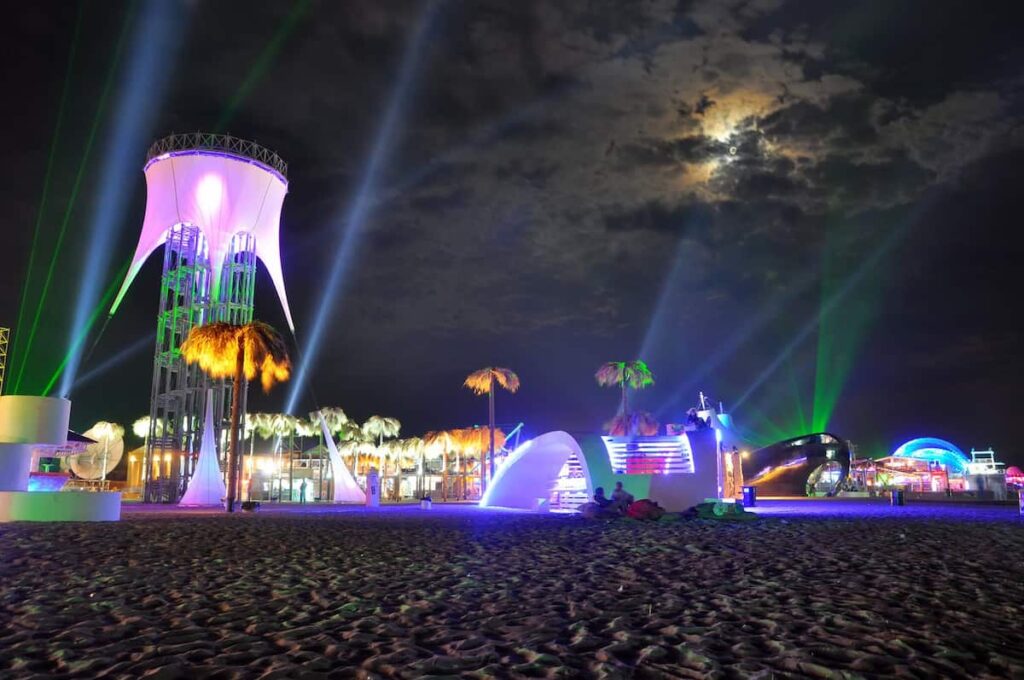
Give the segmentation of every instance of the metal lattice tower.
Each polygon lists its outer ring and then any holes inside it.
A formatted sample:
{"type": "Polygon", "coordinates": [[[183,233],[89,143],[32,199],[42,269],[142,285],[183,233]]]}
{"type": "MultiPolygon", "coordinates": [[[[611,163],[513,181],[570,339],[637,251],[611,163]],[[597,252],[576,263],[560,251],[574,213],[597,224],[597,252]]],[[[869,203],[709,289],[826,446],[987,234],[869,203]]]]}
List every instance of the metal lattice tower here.
{"type": "MultiPolygon", "coordinates": [[[[214,419],[219,431],[226,434],[230,426],[228,417],[232,395],[231,382],[224,380],[211,380],[195,365],[185,364],[179,348],[193,327],[217,321],[244,324],[252,321],[256,271],[255,240],[251,234],[240,232],[234,236],[222,269],[218,298],[212,298],[212,270],[205,239],[198,228],[190,225],[177,225],[171,229],[166,242],[158,318],[151,399],[150,428],[145,467],[145,501],[150,502],[176,502],[183,491],[183,481],[190,476],[200,445],[206,390],[212,387],[214,400],[214,419]]],[[[242,409],[244,414],[246,392],[243,388],[242,409]]]]}
{"type": "Polygon", "coordinates": [[[2,395],[3,391],[4,380],[7,360],[9,337],[10,329],[8,328],[0,327],[0,395],[2,395]]]}

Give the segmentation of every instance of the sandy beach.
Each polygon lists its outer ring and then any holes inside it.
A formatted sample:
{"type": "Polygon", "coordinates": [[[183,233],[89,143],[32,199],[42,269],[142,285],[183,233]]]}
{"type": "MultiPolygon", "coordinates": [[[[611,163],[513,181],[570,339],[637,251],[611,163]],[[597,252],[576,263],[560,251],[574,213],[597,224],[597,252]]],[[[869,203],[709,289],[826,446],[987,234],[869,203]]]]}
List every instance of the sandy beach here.
{"type": "Polygon", "coordinates": [[[7,678],[346,678],[350,677],[841,678],[897,676],[920,678],[1024,678],[1024,525],[1011,508],[942,510],[864,505],[866,512],[806,503],[766,508],[760,521],[740,524],[693,520],[670,523],[610,522],[478,510],[470,507],[260,513],[231,516],[208,513],[129,511],[118,525],[0,525],[0,676],[7,678]]]}

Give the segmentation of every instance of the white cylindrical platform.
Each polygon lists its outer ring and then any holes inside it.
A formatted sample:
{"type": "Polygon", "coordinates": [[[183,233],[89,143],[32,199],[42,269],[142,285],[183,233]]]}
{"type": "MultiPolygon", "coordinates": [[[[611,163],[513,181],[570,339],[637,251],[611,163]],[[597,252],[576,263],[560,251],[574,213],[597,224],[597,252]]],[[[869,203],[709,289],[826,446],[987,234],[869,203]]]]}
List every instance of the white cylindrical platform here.
{"type": "Polygon", "coordinates": [[[56,446],[65,446],[70,416],[71,402],[62,398],[15,395],[0,396],[0,443],[41,444],[56,446]]]}
{"type": "Polygon", "coordinates": [[[33,450],[37,445],[52,446],[62,446],[66,444],[71,403],[67,399],[16,395],[0,396],[0,491],[26,491],[33,450]]]}
{"type": "Polygon", "coordinates": [[[14,444],[0,443],[0,491],[27,491],[33,450],[36,446],[32,444],[14,444]]]}
{"type": "Polygon", "coordinates": [[[54,492],[44,492],[0,491],[0,522],[25,521],[50,522],[67,521],[116,521],[120,520],[121,504],[121,492],[58,491],[54,492]]]}
{"type": "Polygon", "coordinates": [[[66,446],[71,404],[67,399],[14,395],[0,396],[0,522],[23,521],[55,522],[60,521],[116,521],[120,519],[121,492],[43,491],[27,492],[33,453],[37,448],[66,446]]]}

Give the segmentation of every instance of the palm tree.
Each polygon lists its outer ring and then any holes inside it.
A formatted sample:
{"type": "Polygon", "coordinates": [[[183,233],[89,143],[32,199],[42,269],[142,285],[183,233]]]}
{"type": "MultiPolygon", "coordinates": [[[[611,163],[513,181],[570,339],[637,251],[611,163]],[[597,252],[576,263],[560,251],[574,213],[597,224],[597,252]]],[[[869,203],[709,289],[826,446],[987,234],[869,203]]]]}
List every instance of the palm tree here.
{"type": "Polygon", "coordinates": [[[375,415],[368,418],[362,427],[363,433],[368,437],[377,440],[378,454],[381,460],[381,468],[380,473],[383,477],[384,472],[383,465],[384,456],[383,447],[383,441],[385,437],[397,437],[400,431],[401,423],[397,418],[375,415]]]}
{"type": "Polygon", "coordinates": [[[339,435],[352,427],[352,422],[344,411],[338,407],[324,407],[318,411],[310,414],[310,419],[317,422],[319,415],[323,417],[329,433],[333,436],[339,435]]]}
{"type": "Polygon", "coordinates": [[[148,440],[150,428],[150,416],[143,416],[132,422],[132,431],[135,436],[144,440],[144,445],[148,445],[148,440]]]}
{"type": "Polygon", "coordinates": [[[233,386],[228,465],[227,512],[233,512],[238,482],[238,439],[241,404],[240,397],[247,381],[255,379],[259,374],[264,391],[268,392],[275,383],[286,381],[290,377],[291,364],[283,338],[274,328],[264,322],[255,321],[242,325],[217,322],[192,328],[181,348],[182,356],[188,364],[197,363],[206,374],[215,379],[233,377],[233,386]]]}
{"type": "Polygon", "coordinates": [[[640,360],[632,361],[618,361],[606,363],[599,368],[595,374],[595,378],[600,386],[605,387],[617,386],[621,388],[621,396],[620,413],[624,415],[628,413],[627,394],[628,389],[642,389],[654,383],[653,376],[646,363],[640,360]]]}
{"type": "MultiPolygon", "coordinates": [[[[424,440],[418,437],[413,437],[401,440],[402,448],[402,455],[407,461],[411,460],[417,471],[416,488],[417,495],[421,492],[423,471],[424,440]]],[[[401,461],[400,460],[399,469],[398,483],[399,495],[401,490],[402,474],[401,461]]]]}
{"type": "Polygon", "coordinates": [[[520,381],[517,375],[509,369],[498,367],[487,367],[469,374],[463,384],[477,395],[488,394],[489,402],[489,421],[490,439],[487,471],[488,469],[487,480],[493,479],[494,474],[495,428],[495,413],[494,394],[496,385],[514,394],[520,388],[520,381]]]}
{"type": "Polygon", "coordinates": [[[296,429],[296,417],[285,413],[276,413],[271,415],[271,425],[275,440],[274,453],[276,461],[276,470],[278,482],[278,501],[282,501],[283,485],[283,466],[284,450],[287,446],[289,458],[291,457],[292,449],[291,441],[296,429]]]}

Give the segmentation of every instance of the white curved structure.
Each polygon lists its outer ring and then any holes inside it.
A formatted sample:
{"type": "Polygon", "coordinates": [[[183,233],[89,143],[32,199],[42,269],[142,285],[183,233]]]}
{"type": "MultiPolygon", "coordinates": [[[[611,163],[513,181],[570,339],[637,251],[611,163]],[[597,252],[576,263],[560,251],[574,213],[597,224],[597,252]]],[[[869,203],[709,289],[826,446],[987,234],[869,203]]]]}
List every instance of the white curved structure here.
{"type": "Polygon", "coordinates": [[[318,412],[319,419],[326,446],[327,445],[331,467],[333,483],[333,502],[346,502],[361,503],[365,501],[365,495],[343,461],[332,437],[322,414],[318,412]]]}
{"type": "Polygon", "coordinates": [[[29,475],[33,451],[39,449],[53,450],[66,446],[71,403],[67,400],[59,398],[8,395],[0,397],[0,522],[13,521],[114,521],[120,518],[120,492],[45,491],[28,491],[29,475]]]}
{"type": "Polygon", "coordinates": [[[583,469],[583,476],[586,481],[587,497],[593,496],[591,476],[587,468],[586,459],[576,440],[564,431],[554,431],[542,435],[519,446],[507,459],[499,469],[480,502],[480,507],[499,507],[532,510],[542,509],[549,499],[563,468],[569,461],[571,456],[575,455],[583,469]]]}
{"type": "Polygon", "coordinates": [[[222,506],[226,493],[226,488],[219,465],[216,444],[215,430],[213,420],[213,393],[210,389],[207,396],[202,442],[195,468],[185,493],[178,504],[187,507],[210,506],[222,506]]]}
{"type": "Polygon", "coordinates": [[[109,313],[113,315],[146,259],[167,240],[169,230],[180,223],[199,227],[206,240],[212,273],[212,300],[220,299],[221,272],[231,248],[232,237],[241,232],[255,236],[255,255],[266,266],[281,302],[290,328],[294,328],[285,290],[279,247],[280,216],[288,185],[285,175],[286,167],[278,156],[250,142],[214,135],[174,135],[158,143],[164,145],[155,151],[167,150],[150,158],[144,169],[147,188],[146,210],[140,238],[130,268],[109,313]]]}

